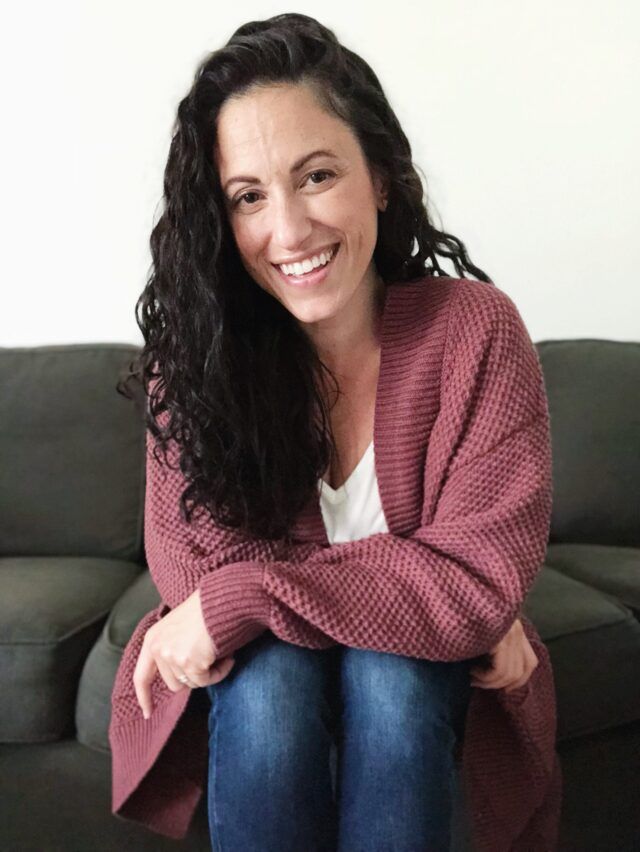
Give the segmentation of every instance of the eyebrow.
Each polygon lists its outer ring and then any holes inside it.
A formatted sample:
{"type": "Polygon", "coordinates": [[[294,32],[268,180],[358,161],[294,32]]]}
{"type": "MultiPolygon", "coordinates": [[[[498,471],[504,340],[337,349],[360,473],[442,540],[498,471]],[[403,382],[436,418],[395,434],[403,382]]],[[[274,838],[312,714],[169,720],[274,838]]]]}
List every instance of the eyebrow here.
{"type": "MultiPolygon", "coordinates": [[[[329,149],[318,149],[304,155],[295,162],[291,168],[290,173],[292,174],[300,169],[310,160],[316,157],[325,156],[337,159],[339,156],[329,149]]],[[[226,192],[231,184],[238,182],[256,183],[260,184],[261,182],[258,178],[249,176],[235,176],[226,181],[223,188],[226,192]]]]}

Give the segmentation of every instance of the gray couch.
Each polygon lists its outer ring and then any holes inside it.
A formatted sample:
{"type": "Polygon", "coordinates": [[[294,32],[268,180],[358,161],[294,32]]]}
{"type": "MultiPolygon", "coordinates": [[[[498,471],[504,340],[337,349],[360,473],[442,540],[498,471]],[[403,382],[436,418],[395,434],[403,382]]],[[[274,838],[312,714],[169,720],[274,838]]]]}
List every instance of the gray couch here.
{"type": "MultiPolygon", "coordinates": [[[[114,385],[137,349],[124,343],[0,349],[0,674],[0,848],[6,852],[210,849],[204,796],[186,841],[168,840],[110,814],[110,755],[107,736],[111,689],[120,654],[138,620],[160,600],[145,565],[143,541],[144,447],[143,405],[117,394],[114,385]]],[[[523,608],[548,646],[554,667],[558,706],[558,748],[565,780],[560,845],[561,852],[629,852],[640,849],[640,343],[599,339],[538,342],[550,403],[554,464],[554,508],[547,560],[523,608]]]]}

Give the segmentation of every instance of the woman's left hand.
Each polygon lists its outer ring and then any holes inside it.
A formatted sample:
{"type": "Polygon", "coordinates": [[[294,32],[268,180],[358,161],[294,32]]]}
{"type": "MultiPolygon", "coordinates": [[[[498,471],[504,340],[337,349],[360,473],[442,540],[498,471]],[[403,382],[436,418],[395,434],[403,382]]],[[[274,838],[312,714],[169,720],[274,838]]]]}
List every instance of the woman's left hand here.
{"type": "Polygon", "coordinates": [[[532,673],[538,665],[539,661],[524,632],[520,619],[516,619],[509,631],[497,645],[491,650],[492,666],[491,670],[484,670],[478,667],[471,668],[472,679],[471,684],[480,688],[489,689],[497,689],[504,688],[507,693],[526,684],[532,673]]]}
{"type": "Polygon", "coordinates": [[[216,659],[215,646],[206,629],[200,603],[200,592],[197,588],[188,598],[169,612],[146,632],[133,676],[134,686],[138,700],[146,719],[151,714],[152,706],[151,684],[158,670],[170,690],[175,692],[188,688],[207,686],[220,680],[220,672],[210,670],[216,659]],[[184,674],[190,679],[191,687],[178,680],[178,676],[184,674]]]}

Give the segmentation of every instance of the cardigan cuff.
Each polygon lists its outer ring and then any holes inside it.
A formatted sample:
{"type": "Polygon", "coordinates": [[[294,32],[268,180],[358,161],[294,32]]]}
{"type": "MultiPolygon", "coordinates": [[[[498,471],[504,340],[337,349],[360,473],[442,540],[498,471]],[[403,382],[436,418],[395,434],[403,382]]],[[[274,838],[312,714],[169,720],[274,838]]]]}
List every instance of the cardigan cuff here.
{"type": "Polygon", "coordinates": [[[263,586],[264,564],[252,561],[230,563],[203,576],[198,584],[202,613],[207,630],[214,644],[216,659],[226,657],[258,636],[269,626],[270,604],[269,598],[263,586]]]}

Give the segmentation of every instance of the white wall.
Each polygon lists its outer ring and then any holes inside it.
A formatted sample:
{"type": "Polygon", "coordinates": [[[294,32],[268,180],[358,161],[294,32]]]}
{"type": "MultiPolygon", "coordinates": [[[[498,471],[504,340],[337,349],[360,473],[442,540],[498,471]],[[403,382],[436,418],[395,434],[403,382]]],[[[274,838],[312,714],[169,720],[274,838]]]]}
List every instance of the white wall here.
{"type": "MultiPolygon", "coordinates": [[[[586,337],[640,340],[640,289],[637,277],[640,217],[640,8],[635,0],[523,0],[394,2],[386,5],[387,15],[377,18],[369,1],[297,3],[293,8],[318,18],[373,66],[409,138],[441,226],[464,241],[471,257],[517,304],[534,339],[586,337]]],[[[176,106],[189,89],[196,66],[204,55],[222,45],[240,23],[292,10],[287,4],[141,0],[59,0],[54,4],[40,2],[14,6],[0,44],[2,99],[2,289],[0,346],[99,341],[142,342],[133,311],[149,270],[148,238],[162,194],[162,178],[176,106]]]]}

